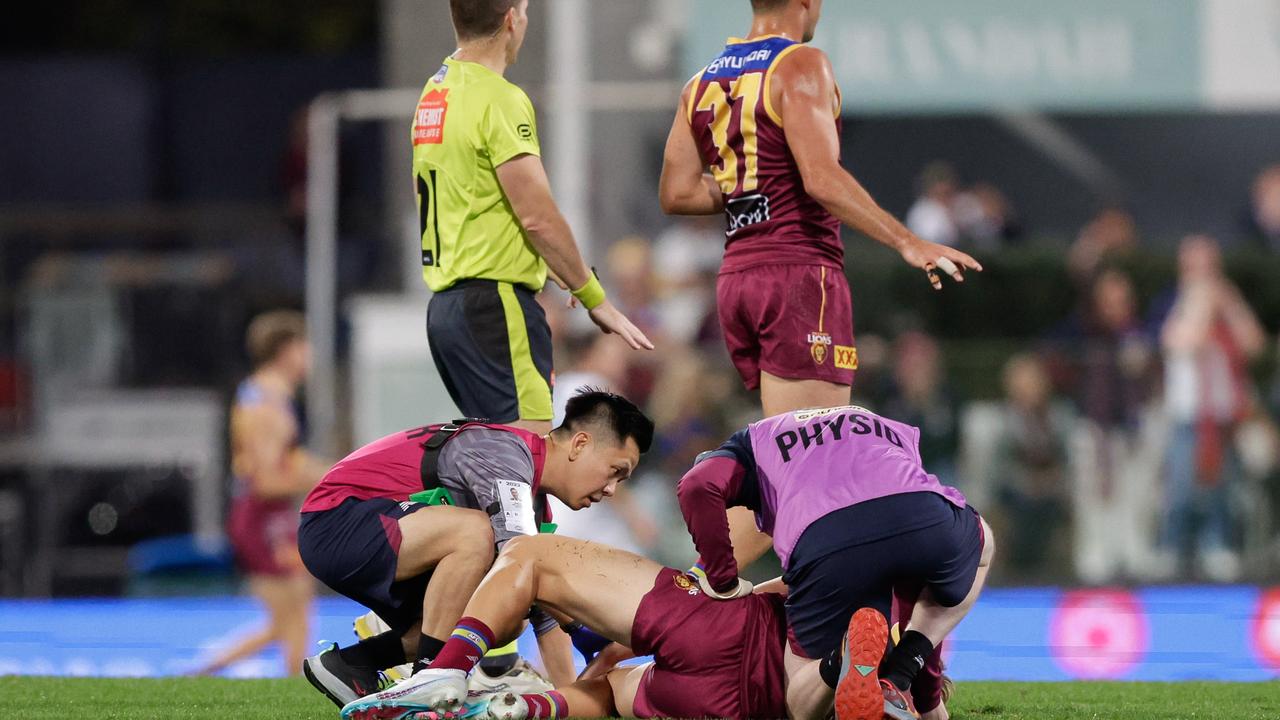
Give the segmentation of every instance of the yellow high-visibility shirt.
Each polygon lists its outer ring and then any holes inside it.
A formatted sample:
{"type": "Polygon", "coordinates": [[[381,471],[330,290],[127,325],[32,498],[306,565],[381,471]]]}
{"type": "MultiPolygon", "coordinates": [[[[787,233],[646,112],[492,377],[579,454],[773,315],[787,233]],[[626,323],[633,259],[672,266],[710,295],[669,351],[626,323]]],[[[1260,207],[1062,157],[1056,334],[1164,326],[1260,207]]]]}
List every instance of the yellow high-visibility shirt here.
{"type": "Polygon", "coordinates": [[[432,291],[441,291],[463,279],[486,279],[526,286],[541,291],[547,276],[547,265],[532,246],[499,183],[495,168],[523,154],[540,155],[535,113],[528,97],[520,88],[483,65],[449,58],[426,84],[419,101],[412,129],[414,179],[417,190],[424,280],[432,291]]]}

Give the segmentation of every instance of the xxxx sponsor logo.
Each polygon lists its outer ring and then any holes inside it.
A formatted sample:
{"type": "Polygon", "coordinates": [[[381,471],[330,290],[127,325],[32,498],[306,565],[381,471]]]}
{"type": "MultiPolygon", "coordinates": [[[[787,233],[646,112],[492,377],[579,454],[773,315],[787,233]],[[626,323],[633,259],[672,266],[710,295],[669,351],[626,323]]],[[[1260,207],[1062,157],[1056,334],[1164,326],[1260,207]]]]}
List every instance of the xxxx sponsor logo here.
{"type": "Polygon", "coordinates": [[[834,362],[836,367],[841,369],[856,370],[858,367],[858,357],[856,347],[850,346],[836,345],[834,348],[834,362]]]}

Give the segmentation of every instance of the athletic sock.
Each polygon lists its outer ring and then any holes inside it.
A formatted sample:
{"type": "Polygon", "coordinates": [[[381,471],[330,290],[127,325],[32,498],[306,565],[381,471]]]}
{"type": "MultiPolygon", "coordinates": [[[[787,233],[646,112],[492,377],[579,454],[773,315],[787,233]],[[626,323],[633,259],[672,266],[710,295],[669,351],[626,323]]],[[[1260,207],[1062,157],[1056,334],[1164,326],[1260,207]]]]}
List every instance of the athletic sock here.
{"type": "Polygon", "coordinates": [[[900,690],[904,692],[910,688],[912,682],[934,650],[934,646],[925,635],[913,630],[909,630],[904,633],[896,646],[884,662],[884,671],[880,676],[890,681],[900,690]]]}
{"type": "Polygon", "coordinates": [[[405,656],[400,634],[394,631],[388,631],[381,634],[364,639],[354,645],[338,649],[339,656],[347,665],[383,670],[405,662],[405,656]]]}
{"type": "Polygon", "coordinates": [[[445,646],[445,642],[425,634],[420,634],[417,653],[417,658],[414,663],[413,672],[417,672],[428,667],[435,657],[437,657],[445,646]]]}
{"type": "Polygon", "coordinates": [[[470,673],[488,651],[495,643],[495,635],[485,623],[470,617],[463,617],[459,621],[452,634],[430,665],[431,669],[457,669],[470,673]]]}
{"type": "Polygon", "coordinates": [[[568,717],[568,709],[566,700],[560,692],[550,691],[545,693],[520,695],[521,699],[525,701],[528,709],[528,714],[526,720],[558,720],[568,717]]]}
{"type": "Polygon", "coordinates": [[[842,648],[838,647],[819,661],[819,671],[821,678],[826,685],[833,689],[837,687],[839,680],[842,663],[842,648]]]}

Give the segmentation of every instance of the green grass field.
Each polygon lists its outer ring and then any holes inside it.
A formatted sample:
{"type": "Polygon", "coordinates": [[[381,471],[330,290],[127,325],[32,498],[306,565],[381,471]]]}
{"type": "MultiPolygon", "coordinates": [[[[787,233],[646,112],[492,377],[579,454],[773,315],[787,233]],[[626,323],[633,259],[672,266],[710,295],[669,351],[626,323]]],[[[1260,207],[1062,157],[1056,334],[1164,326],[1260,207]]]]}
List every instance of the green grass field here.
{"type": "MultiPolygon", "coordinates": [[[[248,681],[200,678],[137,680],[0,677],[0,716],[24,720],[97,718],[189,720],[335,720],[337,710],[301,679],[248,681]]],[[[1280,717],[1280,682],[1258,684],[1196,683],[967,683],[960,686],[952,704],[952,717],[988,720],[1068,720],[1102,719],[1131,720],[1186,719],[1275,720],[1280,717]]]]}

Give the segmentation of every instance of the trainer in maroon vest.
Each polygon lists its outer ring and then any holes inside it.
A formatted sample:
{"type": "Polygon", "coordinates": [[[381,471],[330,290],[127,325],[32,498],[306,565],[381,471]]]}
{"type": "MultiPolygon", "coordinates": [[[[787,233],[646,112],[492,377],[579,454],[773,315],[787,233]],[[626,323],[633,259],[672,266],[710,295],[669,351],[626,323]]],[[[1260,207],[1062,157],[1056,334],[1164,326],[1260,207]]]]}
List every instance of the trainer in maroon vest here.
{"type": "MultiPolygon", "coordinates": [[[[315,687],[340,706],[379,690],[379,671],[411,661],[419,671],[440,651],[472,594],[504,544],[515,537],[552,530],[545,495],[553,495],[575,511],[612,496],[618,484],[629,477],[652,441],[653,423],[630,401],[611,393],[587,389],[568,401],[564,423],[544,437],[510,426],[469,419],[417,428],[390,435],[360,448],[334,465],[303,503],[298,546],[307,569],[329,587],[374,611],[392,629],[344,648],[334,646],[304,662],[304,672],[315,687]]],[[[567,642],[551,616],[537,611],[531,615],[542,648],[553,642],[567,642]]],[[[547,668],[554,682],[573,678],[571,659],[563,652],[547,668]]]]}

